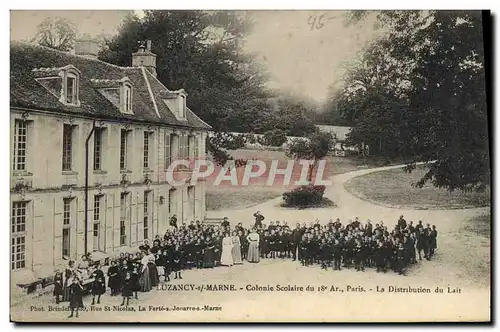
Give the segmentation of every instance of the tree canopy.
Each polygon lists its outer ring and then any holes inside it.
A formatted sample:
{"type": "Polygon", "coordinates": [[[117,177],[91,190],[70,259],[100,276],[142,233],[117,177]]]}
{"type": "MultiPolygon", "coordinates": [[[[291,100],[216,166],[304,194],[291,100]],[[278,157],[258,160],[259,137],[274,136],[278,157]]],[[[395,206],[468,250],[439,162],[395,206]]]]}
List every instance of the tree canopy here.
{"type": "MultiPolygon", "coordinates": [[[[288,135],[302,136],[315,130],[313,123],[306,117],[310,107],[298,98],[294,98],[266,88],[267,72],[255,59],[255,55],[243,52],[246,37],[252,28],[252,19],[251,12],[226,11],[170,11],[148,10],[142,18],[130,14],[124,21],[117,35],[107,40],[99,55],[100,60],[123,66],[130,65],[132,53],[138,50],[138,41],[151,40],[153,53],[157,55],[157,75],[159,80],[171,89],[185,89],[189,95],[186,102],[189,108],[214,128],[217,132],[263,133],[272,129],[281,129],[288,135]]],[[[215,135],[210,138],[206,148],[220,163],[231,158],[227,151],[228,146],[236,148],[233,137],[230,142],[223,143],[224,135],[215,135]]]]}
{"type": "MultiPolygon", "coordinates": [[[[339,111],[342,117],[354,125],[349,140],[354,144],[368,143],[372,154],[405,157],[408,163],[408,170],[413,169],[416,161],[436,161],[429,165],[429,170],[417,185],[422,187],[428,180],[436,186],[463,190],[482,189],[490,182],[490,170],[483,39],[481,12],[465,11],[383,11],[378,13],[378,23],[386,32],[384,36],[370,44],[352,63],[345,75],[343,89],[332,96],[331,101],[339,111]]],[[[363,13],[354,13],[350,18],[355,22],[363,18],[363,13]]]]}
{"type": "Polygon", "coordinates": [[[330,133],[324,132],[315,132],[306,139],[294,139],[286,148],[286,155],[297,160],[307,160],[311,161],[306,179],[311,182],[313,172],[320,160],[326,157],[334,144],[334,138],[330,133]]]}
{"type": "Polygon", "coordinates": [[[66,19],[58,17],[46,17],[37,27],[37,31],[33,41],[40,45],[63,51],[70,51],[74,45],[76,34],[76,27],[72,22],[66,19]]]}

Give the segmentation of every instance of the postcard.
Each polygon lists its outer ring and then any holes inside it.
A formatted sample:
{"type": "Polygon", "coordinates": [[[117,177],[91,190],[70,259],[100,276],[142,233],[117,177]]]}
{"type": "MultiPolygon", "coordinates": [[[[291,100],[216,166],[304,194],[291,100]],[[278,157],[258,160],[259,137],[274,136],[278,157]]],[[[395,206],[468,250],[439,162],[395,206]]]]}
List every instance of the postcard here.
{"type": "Polygon", "coordinates": [[[34,11],[11,11],[10,76],[10,316],[12,322],[166,322],[489,322],[491,301],[491,178],[488,121],[488,34],[490,15],[489,11],[375,11],[93,10],[34,11]]]}

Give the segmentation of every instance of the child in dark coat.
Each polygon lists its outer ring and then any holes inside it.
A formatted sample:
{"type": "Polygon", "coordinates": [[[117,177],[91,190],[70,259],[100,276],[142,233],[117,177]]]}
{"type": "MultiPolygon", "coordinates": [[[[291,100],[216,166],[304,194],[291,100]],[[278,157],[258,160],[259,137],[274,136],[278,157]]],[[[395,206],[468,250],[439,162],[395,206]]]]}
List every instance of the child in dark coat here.
{"type": "Polygon", "coordinates": [[[175,279],[183,279],[181,273],[181,269],[183,261],[184,255],[184,254],[179,245],[178,244],[175,248],[173,255],[173,265],[172,263],[173,272],[175,272],[175,279]]]}
{"type": "Polygon", "coordinates": [[[123,300],[121,306],[125,305],[125,301],[127,306],[129,305],[129,300],[131,296],[132,298],[134,286],[133,281],[131,277],[131,273],[130,272],[126,272],[122,282],[122,294],[123,300]]]}
{"type": "Polygon", "coordinates": [[[93,297],[92,301],[92,305],[95,305],[95,298],[97,294],[97,304],[99,304],[101,295],[105,293],[106,289],[105,284],[105,277],[103,271],[102,271],[99,263],[97,263],[96,266],[96,270],[92,273],[91,277],[93,278],[92,287],[92,293],[93,297]]]}
{"type": "Polygon", "coordinates": [[[53,296],[54,296],[56,300],[56,304],[59,304],[61,300],[60,297],[63,297],[64,293],[63,286],[63,277],[61,272],[57,272],[54,277],[54,285],[53,296]]]}
{"type": "Polygon", "coordinates": [[[76,318],[78,318],[78,312],[79,308],[83,308],[83,287],[81,284],[79,279],[75,277],[72,282],[73,283],[69,286],[70,302],[71,315],[67,318],[72,318],[74,313],[76,314],[76,318]]]}
{"type": "Polygon", "coordinates": [[[108,286],[111,290],[111,296],[114,296],[118,294],[120,289],[120,276],[119,269],[116,263],[117,262],[113,260],[112,262],[111,260],[111,265],[108,269],[108,270],[107,274],[109,278],[108,281],[108,286]]]}
{"type": "Polygon", "coordinates": [[[136,264],[133,268],[131,275],[131,279],[132,289],[134,294],[134,298],[137,299],[138,299],[138,295],[137,294],[138,292],[141,288],[140,282],[139,281],[140,277],[138,264],[136,264]]]}

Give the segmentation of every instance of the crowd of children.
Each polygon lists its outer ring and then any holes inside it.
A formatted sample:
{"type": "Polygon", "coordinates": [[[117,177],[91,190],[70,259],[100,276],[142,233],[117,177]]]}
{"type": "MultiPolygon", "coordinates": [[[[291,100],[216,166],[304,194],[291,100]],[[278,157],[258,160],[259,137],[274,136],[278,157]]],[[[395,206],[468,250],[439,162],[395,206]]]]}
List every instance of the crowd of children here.
{"type": "Polygon", "coordinates": [[[291,258],[300,260],[302,265],[307,266],[317,263],[325,270],[330,266],[335,270],[339,270],[343,267],[349,268],[353,267],[358,271],[364,271],[366,267],[376,267],[377,272],[386,272],[389,268],[400,274],[404,274],[407,267],[423,257],[428,260],[433,256],[437,247],[437,233],[436,226],[424,225],[420,220],[416,226],[411,220],[408,224],[402,215],[395,226],[391,230],[382,222],[373,225],[369,219],[364,225],[356,218],[343,225],[338,218],[335,222],[331,220],[328,224],[322,225],[318,222],[308,224],[297,224],[293,230],[285,223],[281,226],[279,222],[271,222],[269,226],[261,228],[261,257],[280,258],[291,258]]]}
{"type": "MultiPolygon", "coordinates": [[[[373,225],[369,219],[364,225],[356,218],[343,225],[338,218],[322,226],[318,221],[307,224],[297,224],[293,229],[285,222],[272,222],[268,225],[263,224],[264,217],[258,212],[255,216],[257,222],[251,229],[245,228],[240,223],[232,227],[226,217],[221,225],[208,224],[199,221],[174,227],[166,231],[163,237],[157,235],[150,246],[148,239],[139,247],[139,251],[134,253],[121,253],[119,257],[110,261],[110,265],[107,271],[107,285],[110,289],[111,296],[122,295],[122,305],[128,305],[131,298],[138,299],[138,292],[149,292],[161,282],[168,282],[171,278],[182,279],[182,270],[191,269],[213,268],[221,265],[230,266],[246,261],[256,263],[262,258],[289,258],[300,261],[303,266],[318,264],[324,269],[331,267],[335,270],[353,267],[358,271],[364,271],[366,267],[376,267],[377,272],[386,272],[389,268],[402,275],[409,265],[417,262],[417,258],[430,260],[437,246],[437,231],[435,226],[409,223],[401,216],[394,227],[390,229],[382,222],[373,225]]],[[[93,296],[92,304],[100,303],[100,296],[106,292],[105,275],[99,264],[88,266],[89,257],[85,257],[76,265],[72,260],[64,273],[56,273],[54,293],[57,301],[70,301],[70,309],[77,311],[83,305],[81,300],[83,292],[82,284],[87,283],[93,296]]]]}

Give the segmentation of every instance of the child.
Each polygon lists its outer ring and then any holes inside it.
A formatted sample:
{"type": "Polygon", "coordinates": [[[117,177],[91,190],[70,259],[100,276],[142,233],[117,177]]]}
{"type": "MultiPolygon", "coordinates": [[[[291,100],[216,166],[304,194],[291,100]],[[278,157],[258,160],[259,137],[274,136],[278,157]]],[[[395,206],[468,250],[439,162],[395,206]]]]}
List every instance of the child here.
{"type": "Polygon", "coordinates": [[[73,283],[69,286],[70,298],[70,305],[71,313],[69,317],[67,318],[72,318],[74,313],[76,314],[76,318],[78,318],[78,309],[84,307],[82,298],[83,294],[83,287],[81,284],[79,279],[75,277],[72,282],[73,283]]]}
{"type": "Polygon", "coordinates": [[[333,258],[334,264],[333,270],[341,270],[341,263],[343,252],[342,244],[340,243],[339,239],[335,239],[335,242],[333,246],[333,258]]]}
{"type": "Polygon", "coordinates": [[[103,272],[100,267],[100,263],[96,263],[95,267],[96,267],[95,271],[92,273],[91,277],[94,279],[92,283],[92,293],[93,297],[92,301],[92,305],[95,305],[95,297],[97,294],[97,304],[99,304],[101,295],[105,293],[106,289],[105,284],[105,277],[103,272]]]}
{"type": "Polygon", "coordinates": [[[56,304],[59,304],[61,300],[60,297],[62,297],[64,295],[63,286],[63,278],[62,273],[58,271],[55,275],[54,278],[54,285],[53,296],[55,296],[56,302],[56,304]]]}
{"type": "Polygon", "coordinates": [[[130,272],[126,272],[124,278],[122,282],[122,294],[123,300],[121,304],[122,306],[125,305],[125,300],[127,307],[129,304],[129,300],[130,298],[133,294],[133,281],[132,281],[130,272]]]}
{"type": "Polygon", "coordinates": [[[131,281],[135,299],[138,299],[138,297],[137,293],[140,289],[141,287],[139,281],[140,276],[139,275],[139,271],[138,264],[136,264],[133,268],[131,276],[131,281]]]}
{"type": "Polygon", "coordinates": [[[196,243],[195,246],[195,252],[194,256],[197,269],[201,269],[203,265],[203,245],[200,238],[198,238],[196,243]]]}
{"type": "Polygon", "coordinates": [[[108,281],[108,287],[110,287],[111,291],[111,296],[115,296],[119,292],[120,284],[120,280],[119,269],[115,260],[111,260],[111,265],[109,268],[107,273],[109,278],[108,281]]]}
{"type": "Polygon", "coordinates": [[[162,280],[165,280],[166,279],[165,274],[165,270],[164,266],[165,266],[164,260],[166,260],[166,255],[165,255],[162,253],[166,250],[158,249],[156,254],[155,257],[155,262],[158,273],[159,280],[160,280],[162,276],[164,279],[162,280]]]}
{"type": "Polygon", "coordinates": [[[183,253],[179,245],[176,245],[173,255],[173,262],[172,266],[175,273],[175,279],[183,279],[181,275],[181,268],[183,261],[183,253]]]}

